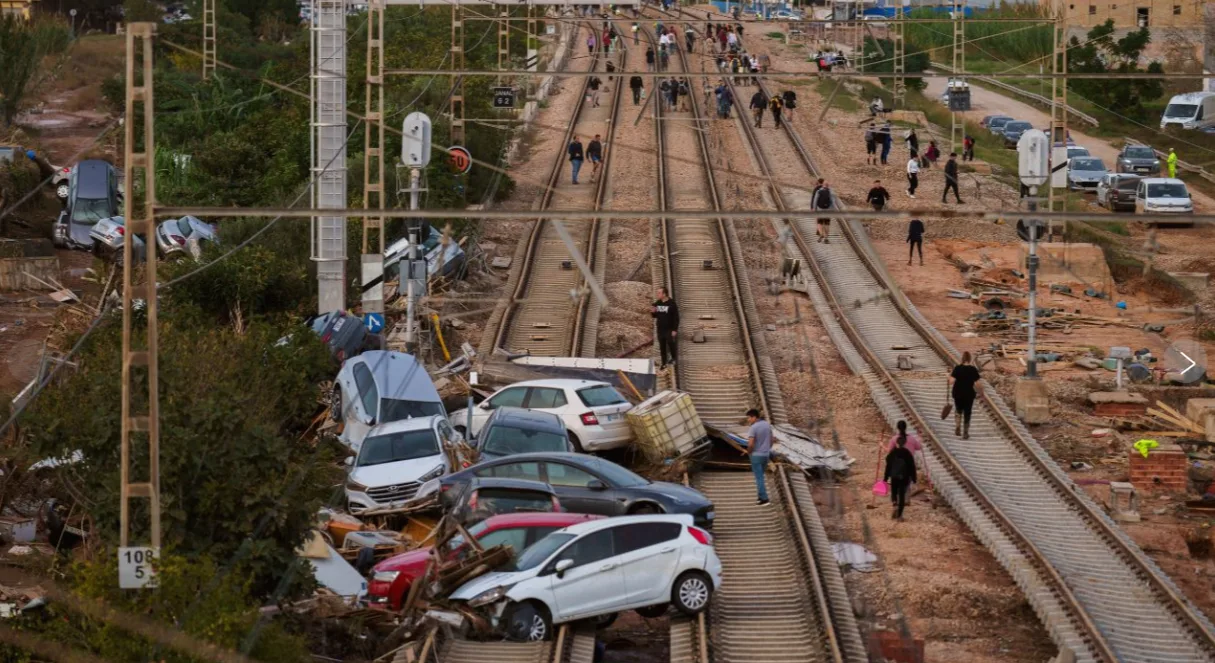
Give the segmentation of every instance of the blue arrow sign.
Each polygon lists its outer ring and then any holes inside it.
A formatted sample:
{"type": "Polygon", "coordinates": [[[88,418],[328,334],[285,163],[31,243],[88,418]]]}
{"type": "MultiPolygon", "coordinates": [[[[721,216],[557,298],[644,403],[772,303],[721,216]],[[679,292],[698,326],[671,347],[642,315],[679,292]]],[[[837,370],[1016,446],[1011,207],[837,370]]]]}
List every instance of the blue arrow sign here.
{"type": "Polygon", "coordinates": [[[364,323],[370,333],[378,333],[384,328],[385,324],[383,313],[373,313],[365,313],[364,318],[364,323]]]}

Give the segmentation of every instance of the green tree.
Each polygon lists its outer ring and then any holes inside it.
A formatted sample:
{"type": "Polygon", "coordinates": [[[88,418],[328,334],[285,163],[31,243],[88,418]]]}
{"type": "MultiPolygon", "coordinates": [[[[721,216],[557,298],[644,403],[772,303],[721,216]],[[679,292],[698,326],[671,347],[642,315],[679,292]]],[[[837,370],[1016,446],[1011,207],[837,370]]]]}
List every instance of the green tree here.
{"type": "Polygon", "coordinates": [[[70,27],[59,18],[40,18],[30,21],[23,20],[14,15],[0,15],[0,109],[6,126],[10,126],[18,113],[35,74],[46,56],[61,52],[70,44],[70,27]]]}
{"type": "MultiPolygon", "coordinates": [[[[1145,70],[1139,66],[1140,56],[1152,38],[1147,28],[1128,33],[1120,39],[1114,40],[1114,21],[1108,21],[1089,30],[1086,41],[1082,43],[1075,37],[1071,38],[1067,69],[1073,73],[1164,73],[1159,61],[1152,61],[1145,70]]],[[[1077,79],[1069,84],[1079,95],[1101,106],[1137,120],[1143,120],[1147,116],[1144,103],[1160,98],[1164,93],[1163,80],[1158,78],[1141,79],[1077,79]]]]}
{"type": "MultiPolygon", "coordinates": [[[[320,505],[337,481],[326,447],[315,447],[301,436],[317,409],[317,382],[333,375],[332,359],[314,334],[294,333],[284,346],[275,341],[289,330],[254,321],[240,333],[202,319],[187,306],[167,305],[160,319],[160,454],[162,525],[164,547],[193,558],[204,555],[227,561],[250,578],[253,597],[269,596],[293,561],[320,505]]],[[[104,542],[116,541],[119,509],[120,418],[118,404],[121,367],[118,325],[106,325],[94,334],[80,360],[83,367],[56,388],[45,391],[23,423],[33,453],[60,458],[78,449],[84,460],[71,468],[77,489],[90,498],[89,514],[104,542]]],[[[132,516],[133,536],[146,537],[147,508],[138,502],[132,516]]],[[[132,464],[134,476],[146,476],[147,457],[135,443],[132,464]]],[[[146,384],[143,377],[135,377],[132,390],[139,410],[146,384]]],[[[309,589],[305,582],[293,584],[291,594],[309,589]]]]}

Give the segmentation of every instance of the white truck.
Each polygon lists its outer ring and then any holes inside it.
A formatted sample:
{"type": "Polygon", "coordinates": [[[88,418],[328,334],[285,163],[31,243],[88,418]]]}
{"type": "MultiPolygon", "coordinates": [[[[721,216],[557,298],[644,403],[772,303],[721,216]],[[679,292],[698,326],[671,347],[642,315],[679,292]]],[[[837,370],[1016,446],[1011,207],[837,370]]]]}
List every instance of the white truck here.
{"type": "Polygon", "coordinates": [[[1174,96],[1170,100],[1163,114],[1159,128],[1164,129],[1170,126],[1178,126],[1185,129],[1200,129],[1210,126],[1215,126],[1215,92],[1192,92],[1174,96]]]}

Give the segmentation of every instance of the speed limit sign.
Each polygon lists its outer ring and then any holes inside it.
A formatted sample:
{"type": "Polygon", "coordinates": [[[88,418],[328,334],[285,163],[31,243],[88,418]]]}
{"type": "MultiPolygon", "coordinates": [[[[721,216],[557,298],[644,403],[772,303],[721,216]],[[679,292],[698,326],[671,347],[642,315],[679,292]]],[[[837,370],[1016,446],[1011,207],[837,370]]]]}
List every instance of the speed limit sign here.
{"type": "Polygon", "coordinates": [[[158,555],[158,549],[151,547],[120,547],[118,551],[119,585],[121,589],[132,589],[153,588],[157,586],[155,566],[158,555]]]}

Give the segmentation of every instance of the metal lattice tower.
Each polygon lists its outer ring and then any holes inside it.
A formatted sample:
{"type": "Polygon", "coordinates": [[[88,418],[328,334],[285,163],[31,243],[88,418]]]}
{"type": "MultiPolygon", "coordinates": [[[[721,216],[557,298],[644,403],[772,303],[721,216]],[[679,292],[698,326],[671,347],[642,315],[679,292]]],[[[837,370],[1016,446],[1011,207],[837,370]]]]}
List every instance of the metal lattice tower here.
{"type": "MultiPolygon", "coordinates": [[[[952,67],[955,76],[961,81],[965,81],[965,34],[964,23],[966,0],[954,0],[953,7],[953,34],[952,67]]],[[[960,146],[965,134],[964,118],[962,114],[951,110],[951,127],[950,152],[960,152],[960,146]]],[[[947,80],[947,92],[951,87],[952,78],[947,80]]]]}
{"type": "Polygon", "coordinates": [[[215,0],[203,0],[202,5],[203,42],[202,77],[204,81],[209,79],[216,69],[216,21],[215,0]]]}
{"type": "MultiPolygon", "coordinates": [[[[385,131],[384,126],[384,23],[385,5],[384,0],[370,0],[367,23],[368,31],[366,65],[366,82],[364,174],[364,209],[385,209],[384,158],[385,131]]],[[[383,254],[385,242],[383,216],[366,216],[363,223],[362,254],[383,254]],[[370,239],[373,230],[378,242],[373,251],[370,239]]]]}
{"type": "MultiPolygon", "coordinates": [[[[346,38],[346,2],[342,0],[313,0],[312,19],[312,59],[311,88],[313,104],[312,111],[312,207],[320,209],[343,209],[347,205],[346,182],[346,38]]],[[[317,262],[318,288],[318,313],[345,309],[346,271],[346,220],[340,216],[313,217],[311,239],[312,259],[317,262]]]]}
{"type": "MultiPolygon", "coordinates": [[[[1067,35],[1066,8],[1062,1],[1057,0],[1055,5],[1054,40],[1054,47],[1052,59],[1052,73],[1057,75],[1052,79],[1051,128],[1050,132],[1052,159],[1052,169],[1059,164],[1055,157],[1057,152],[1062,159],[1066,160],[1067,130],[1067,79],[1057,76],[1067,72],[1067,35]]],[[[1052,212],[1056,211],[1056,199],[1053,182],[1048,184],[1048,210],[1052,212]]],[[[1058,201],[1061,212],[1066,209],[1066,196],[1059,196],[1058,201]]],[[[1053,223],[1050,231],[1055,230],[1053,223]]]]}
{"type": "Polygon", "coordinates": [[[465,115],[462,72],[465,68],[464,37],[464,13],[462,5],[452,5],[451,34],[451,55],[450,59],[452,75],[450,100],[451,120],[450,137],[453,145],[463,145],[465,138],[465,115]]]}
{"type": "Polygon", "coordinates": [[[858,71],[863,71],[864,49],[864,29],[865,27],[861,21],[863,17],[863,0],[856,0],[851,4],[852,15],[849,20],[856,21],[852,24],[853,32],[853,68],[858,71]]]}
{"type": "MultiPolygon", "coordinates": [[[[527,71],[533,71],[538,64],[539,56],[539,44],[536,30],[537,24],[535,13],[535,5],[529,3],[527,7],[526,36],[527,42],[525,47],[526,67],[527,71]]],[[[535,88],[534,77],[528,76],[525,84],[527,89],[525,98],[530,100],[534,95],[535,88]]]]}
{"type": "Polygon", "coordinates": [[[125,238],[123,245],[123,302],[121,420],[121,469],[120,546],[130,545],[131,498],[149,499],[150,545],[157,550],[161,543],[159,488],[159,437],[156,242],[153,236],[155,195],[154,169],[150,159],[153,152],[153,39],[156,33],[156,23],[139,22],[130,24],[126,37],[126,106],[124,172],[126,185],[124,204],[125,238]],[[135,433],[147,435],[147,479],[142,481],[132,481],[132,438],[135,433]],[[146,259],[142,285],[135,286],[135,237],[144,240],[146,259]],[[132,403],[132,379],[138,366],[146,372],[145,403],[132,403]],[[136,300],[143,301],[143,334],[136,334],[136,300]],[[142,151],[137,151],[137,124],[142,124],[142,151]],[[136,198],[143,192],[143,209],[136,210],[136,198]],[[146,414],[134,414],[139,405],[146,405],[146,414]],[[137,70],[136,59],[142,60],[137,70]]]}
{"type": "MultiPolygon", "coordinates": [[[[499,70],[507,70],[510,66],[510,23],[511,15],[508,8],[503,8],[499,14],[500,19],[498,22],[498,37],[497,62],[499,70]]],[[[503,76],[498,76],[498,85],[504,85],[506,80],[503,76]]]]}
{"type": "Polygon", "coordinates": [[[894,76],[892,109],[905,108],[906,103],[905,98],[906,87],[904,78],[905,66],[905,25],[903,21],[905,17],[903,0],[896,0],[894,29],[891,33],[894,53],[893,58],[893,68],[894,76]]]}

